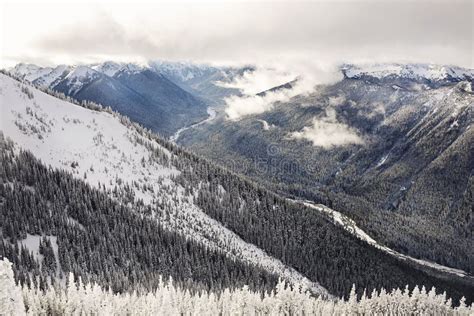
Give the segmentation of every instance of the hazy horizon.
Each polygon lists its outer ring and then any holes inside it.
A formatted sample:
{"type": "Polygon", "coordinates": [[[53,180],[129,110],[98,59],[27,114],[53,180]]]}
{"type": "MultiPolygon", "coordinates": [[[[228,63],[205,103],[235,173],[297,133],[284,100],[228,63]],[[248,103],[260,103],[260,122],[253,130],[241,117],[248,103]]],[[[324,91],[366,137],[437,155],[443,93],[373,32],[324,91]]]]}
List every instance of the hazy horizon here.
{"type": "Polygon", "coordinates": [[[110,1],[87,1],[80,3],[72,1],[41,3],[8,0],[2,3],[1,45],[2,59],[0,67],[8,67],[20,62],[32,63],[44,66],[59,64],[94,63],[108,60],[138,62],[154,59],[230,65],[254,64],[294,71],[300,73],[308,68],[327,70],[342,63],[378,62],[419,62],[452,65],[473,68],[473,4],[469,1],[332,1],[290,1],[270,2],[222,1],[218,2],[198,1],[119,3],[115,4],[110,1]]]}

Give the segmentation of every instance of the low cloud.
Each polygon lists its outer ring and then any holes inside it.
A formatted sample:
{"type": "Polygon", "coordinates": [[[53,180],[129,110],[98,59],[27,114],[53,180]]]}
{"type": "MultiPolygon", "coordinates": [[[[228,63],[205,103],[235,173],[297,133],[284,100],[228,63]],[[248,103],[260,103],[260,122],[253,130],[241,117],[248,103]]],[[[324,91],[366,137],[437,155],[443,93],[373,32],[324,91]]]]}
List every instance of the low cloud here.
{"type": "Polygon", "coordinates": [[[388,1],[381,0],[329,1],[216,1],[205,2],[159,1],[137,4],[127,0],[114,3],[113,10],[105,3],[92,5],[86,1],[72,5],[68,3],[28,3],[28,11],[21,1],[11,1],[5,9],[3,28],[12,32],[4,32],[1,43],[3,56],[8,57],[10,62],[48,60],[53,64],[58,62],[73,63],[122,58],[185,60],[216,63],[254,63],[260,65],[270,61],[277,64],[284,63],[288,57],[301,60],[306,63],[315,61],[328,64],[350,62],[419,62],[460,65],[474,68],[472,56],[472,36],[473,4],[470,0],[440,1],[388,1]]]}
{"type": "Polygon", "coordinates": [[[254,71],[245,71],[242,75],[235,78],[230,82],[217,82],[216,84],[223,87],[239,89],[244,95],[255,95],[270,88],[292,81],[298,76],[298,74],[285,70],[281,70],[273,68],[259,67],[254,71]]]}
{"type": "Polygon", "coordinates": [[[310,126],[305,127],[300,131],[293,132],[289,136],[290,139],[302,139],[310,141],[316,146],[328,149],[339,146],[343,146],[353,144],[363,144],[364,142],[362,138],[358,134],[356,130],[343,123],[338,122],[336,118],[336,111],[332,108],[328,108],[326,112],[326,117],[322,118],[315,118],[310,126]]]}
{"type": "Polygon", "coordinates": [[[265,95],[248,95],[240,97],[238,96],[232,96],[225,99],[226,105],[226,113],[228,118],[232,120],[237,120],[247,115],[258,114],[271,110],[277,102],[286,102],[295,96],[306,92],[297,84],[293,89],[283,89],[278,91],[266,93],[265,95]]]}
{"type": "Polygon", "coordinates": [[[279,70],[273,67],[263,68],[261,67],[252,72],[244,73],[241,77],[237,77],[230,83],[220,84],[227,87],[238,88],[243,94],[243,96],[232,96],[225,99],[227,117],[232,120],[237,120],[245,116],[259,114],[273,109],[276,104],[288,102],[292,98],[298,95],[306,95],[314,91],[314,87],[318,84],[323,84],[337,81],[342,79],[342,75],[337,67],[323,67],[319,65],[309,63],[299,64],[296,60],[291,63],[284,62],[283,65],[291,64],[296,73],[285,69],[279,70]],[[291,88],[284,88],[271,91],[265,91],[290,82],[292,82],[291,88]],[[267,92],[262,95],[256,94],[263,91],[267,92]]]}
{"type": "Polygon", "coordinates": [[[346,99],[344,95],[340,95],[340,96],[329,97],[329,102],[328,100],[329,105],[333,107],[341,105],[346,101],[346,99]]]}

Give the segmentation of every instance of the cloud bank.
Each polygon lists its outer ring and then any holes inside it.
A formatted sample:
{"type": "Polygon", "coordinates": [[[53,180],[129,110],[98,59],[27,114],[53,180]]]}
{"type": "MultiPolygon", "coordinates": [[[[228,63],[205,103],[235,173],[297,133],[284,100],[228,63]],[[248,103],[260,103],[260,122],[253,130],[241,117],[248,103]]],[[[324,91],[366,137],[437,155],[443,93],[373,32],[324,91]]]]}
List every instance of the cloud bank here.
{"type": "Polygon", "coordinates": [[[72,1],[56,1],[45,3],[20,0],[12,1],[7,0],[2,6],[2,60],[10,62],[75,63],[113,59],[152,59],[185,60],[218,63],[244,63],[291,66],[295,60],[304,63],[317,61],[322,64],[349,62],[420,62],[456,65],[473,68],[473,2],[469,0],[400,1],[378,0],[322,1],[187,1],[125,2],[89,1],[70,3],[72,1]]]}
{"type": "Polygon", "coordinates": [[[235,119],[244,115],[259,113],[272,107],[276,101],[284,102],[299,92],[309,92],[315,84],[327,82],[331,70],[343,63],[417,62],[455,65],[474,68],[473,29],[474,2],[470,0],[396,1],[389,0],[307,1],[198,1],[141,1],[137,3],[128,0],[116,2],[101,0],[35,2],[24,0],[5,0],[0,6],[2,18],[0,48],[2,66],[11,66],[18,62],[32,62],[45,66],[64,63],[90,63],[108,60],[142,62],[155,59],[178,60],[230,65],[258,65],[260,70],[272,68],[273,72],[259,72],[234,84],[244,91],[245,98],[228,100],[228,116],[235,119]],[[289,81],[295,74],[303,77],[292,90],[256,98],[255,93],[289,81]]]}

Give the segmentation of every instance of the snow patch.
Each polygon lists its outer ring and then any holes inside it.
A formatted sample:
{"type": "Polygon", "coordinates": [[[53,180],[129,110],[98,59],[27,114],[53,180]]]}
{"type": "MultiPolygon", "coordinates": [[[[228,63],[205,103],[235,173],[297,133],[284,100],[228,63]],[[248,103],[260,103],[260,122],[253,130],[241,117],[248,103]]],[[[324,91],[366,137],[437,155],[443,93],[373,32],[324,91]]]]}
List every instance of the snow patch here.
{"type": "Polygon", "coordinates": [[[32,256],[41,263],[44,257],[39,253],[40,244],[40,240],[44,237],[50,240],[51,244],[54,254],[56,262],[57,272],[56,270],[56,275],[59,276],[59,272],[60,266],[58,250],[57,238],[56,236],[48,235],[43,236],[27,234],[27,238],[17,241],[20,248],[23,246],[30,252],[34,255],[32,256]]]}
{"type": "Polygon", "coordinates": [[[389,155],[388,153],[387,155],[383,156],[379,161],[376,166],[377,168],[383,165],[386,161],[389,155]]]}
{"type": "Polygon", "coordinates": [[[306,206],[328,215],[332,219],[334,223],[341,226],[355,236],[365,241],[369,244],[399,259],[415,262],[418,264],[426,266],[437,270],[443,272],[456,275],[462,277],[470,277],[468,273],[462,270],[448,267],[432,262],[425,260],[414,258],[396,251],[380,244],[372,238],[364,231],[358,227],[354,221],[348,217],[322,204],[314,204],[309,201],[289,200],[295,203],[300,203],[306,206]]]}

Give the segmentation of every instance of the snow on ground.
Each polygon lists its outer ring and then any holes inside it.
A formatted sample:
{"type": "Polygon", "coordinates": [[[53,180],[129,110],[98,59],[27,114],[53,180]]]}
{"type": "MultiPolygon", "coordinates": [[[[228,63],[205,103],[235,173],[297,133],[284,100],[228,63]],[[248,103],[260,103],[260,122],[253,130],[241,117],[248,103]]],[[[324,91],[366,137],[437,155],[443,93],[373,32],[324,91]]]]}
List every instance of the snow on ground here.
{"type": "Polygon", "coordinates": [[[20,248],[23,246],[27,248],[29,252],[33,254],[34,258],[40,262],[42,262],[43,258],[39,251],[40,241],[44,236],[51,241],[51,243],[56,261],[56,265],[58,269],[56,274],[59,275],[59,267],[60,267],[58,251],[57,238],[56,236],[48,235],[43,236],[27,234],[27,238],[17,241],[20,248]]]}
{"type": "MultiPolygon", "coordinates": [[[[147,183],[159,189],[159,181],[179,173],[177,170],[153,163],[148,163],[150,152],[146,147],[136,143],[133,138],[140,138],[145,142],[149,142],[136,131],[128,128],[110,113],[89,110],[66,102],[29,87],[28,88],[33,94],[32,100],[21,91],[21,87],[27,87],[6,76],[1,75],[0,87],[2,120],[0,122],[0,128],[6,136],[11,138],[21,147],[29,150],[45,164],[71,172],[76,176],[83,179],[86,173],[86,181],[97,188],[99,183],[112,190],[117,183],[117,179],[125,180],[130,183],[134,181],[141,184],[147,183]],[[147,161],[143,167],[142,163],[143,157],[147,161]]],[[[154,197],[154,193],[137,190],[138,197],[150,202],[154,197]]]]}
{"type": "Polygon", "coordinates": [[[364,231],[358,227],[354,221],[348,217],[322,204],[314,204],[309,201],[289,200],[293,202],[299,203],[323,213],[327,214],[332,219],[334,223],[341,226],[355,236],[363,240],[377,248],[389,254],[402,260],[406,260],[435,269],[439,271],[451,274],[454,274],[461,277],[470,277],[468,273],[462,270],[448,267],[432,262],[425,260],[415,258],[398,252],[380,244],[372,238],[364,231]]]}
{"type": "MultiPolygon", "coordinates": [[[[141,135],[135,128],[126,126],[113,114],[90,110],[53,97],[21,83],[0,73],[0,130],[20,147],[30,151],[45,164],[71,172],[76,177],[99,189],[103,186],[107,189],[128,185],[133,188],[136,198],[142,199],[146,205],[154,205],[157,201],[172,205],[174,211],[168,216],[160,216],[160,209],[156,209],[156,216],[165,227],[177,231],[210,247],[220,249],[232,257],[260,266],[279,275],[289,281],[328,296],[328,292],[317,283],[312,282],[293,269],[267,254],[255,245],[247,243],[238,236],[204,213],[200,208],[193,204],[191,196],[185,196],[183,188],[172,181],[172,176],[180,173],[174,167],[164,166],[151,159],[151,149],[139,143],[148,144],[151,148],[161,150],[168,155],[172,154],[157,143],[141,135]],[[133,183],[150,186],[152,190],[135,187],[133,183]],[[26,86],[32,98],[25,90],[26,86]]],[[[208,121],[215,117],[215,112],[210,108],[208,121]]]]}

